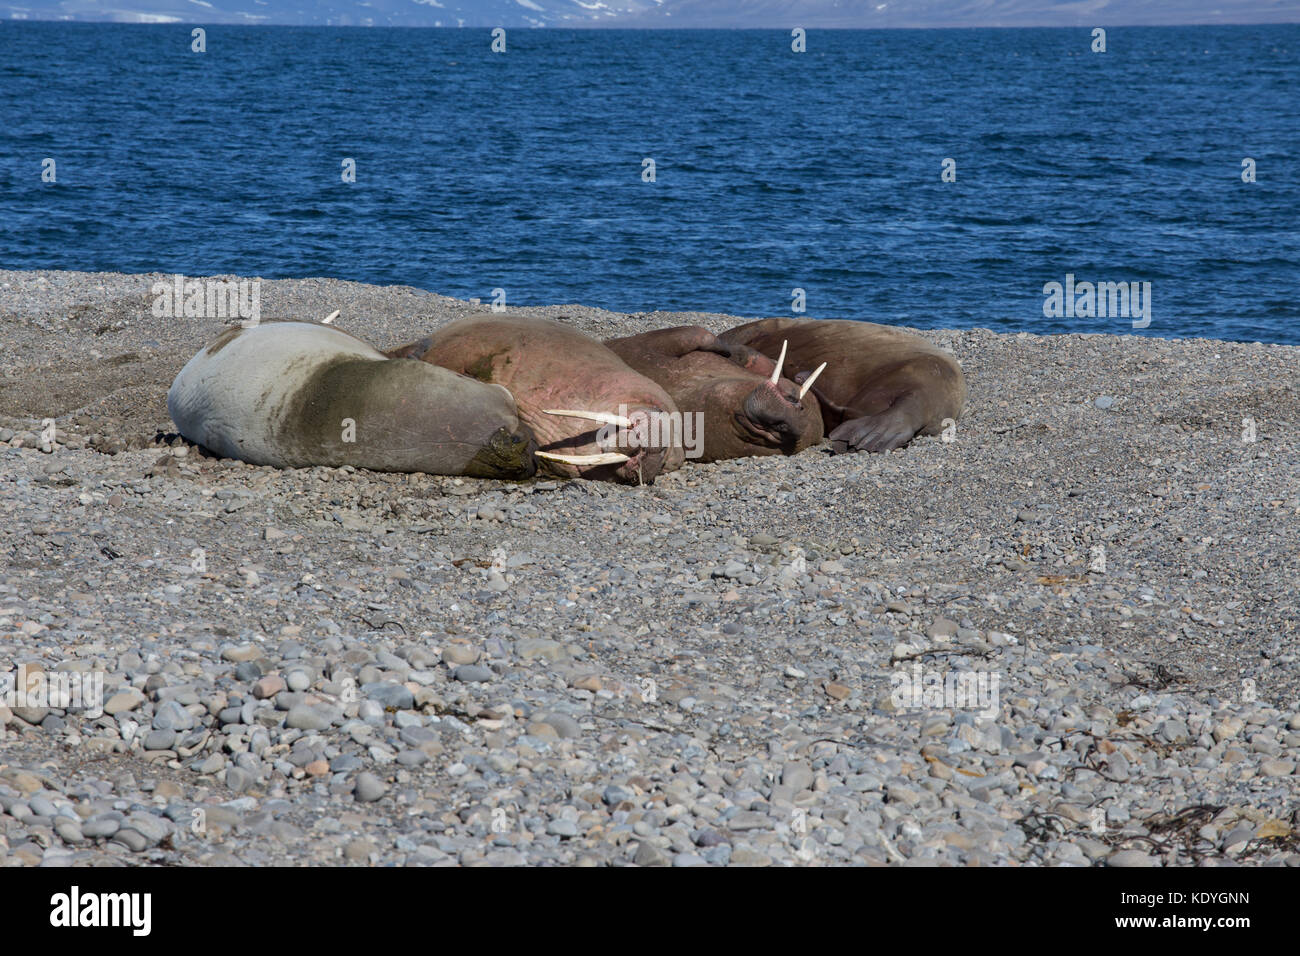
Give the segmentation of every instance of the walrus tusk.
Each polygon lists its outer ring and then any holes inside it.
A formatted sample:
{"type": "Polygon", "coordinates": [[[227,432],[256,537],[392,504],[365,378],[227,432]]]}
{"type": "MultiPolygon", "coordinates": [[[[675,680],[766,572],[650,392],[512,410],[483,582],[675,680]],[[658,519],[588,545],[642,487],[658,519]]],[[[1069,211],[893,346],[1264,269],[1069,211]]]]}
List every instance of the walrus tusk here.
{"type": "Polygon", "coordinates": [[[827,366],[827,362],[823,362],[804,382],[797,398],[801,401],[810,389],[817,378],[827,366]]]}
{"type": "Polygon", "coordinates": [[[607,453],[591,455],[565,455],[540,451],[534,453],[538,458],[578,466],[592,466],[612,464],[620,464],[630,460],[629,456],[619,453],[607,453]]]}
{"type": "Polygon", "coordinates": [[[783,343],[780,355],[770,379],[770,383],[775,386],[780,377],[787,350],[788,341],[783,341],[783,343]]]}
{"type": "Polygon", "coordinates": [[[617,425],[624,428],[631,428],[634,424],[627,417],[611,413],[563,409],[543,409],[544,414],[579,418],[602,423],[617,425]]]}
{"type": "Polygon", "coordinates": [[[322,320],[322,324],[328,325],[332,323],[340,314],[340,310],[336,309],[325,318],[322,320]]]}

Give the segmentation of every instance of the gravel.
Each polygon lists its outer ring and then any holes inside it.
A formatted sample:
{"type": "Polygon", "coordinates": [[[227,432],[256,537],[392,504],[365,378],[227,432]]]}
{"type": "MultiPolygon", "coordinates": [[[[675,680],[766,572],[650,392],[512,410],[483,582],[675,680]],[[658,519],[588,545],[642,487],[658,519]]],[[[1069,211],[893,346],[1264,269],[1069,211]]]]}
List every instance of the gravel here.
{"type": "MultiPolygon", "coordinates": [[[[160,276],[0,271],[0,663],[52,687],[100,688],[101,708],[54,694],[0,708],[0,864],[191,865],[1299,865],[1300,670],[1295,635],[1300,504],[1300,348],[1101,335],[1000,335],[982,329],[925,333],[962,360],[971,401],[953,442],[925,438],[892,455],[833,457],[826,452],[688,466],[646,488],[558,481],[511,483],[321,468],[281,471],[211,458],[173,434],[163,398],[173,375],[222,322],[153,318],[149,288],[160,276]]],[[[340,308],[339,327],[386,348],[482,307],[418,291],[318,279],[263,282],[264,316],[318,319],[340,308]]],[[[693,322],[720,331],[739,320],[710,314],[616,314],[575,305],[522,309],[605,336],[693,322]]]]}

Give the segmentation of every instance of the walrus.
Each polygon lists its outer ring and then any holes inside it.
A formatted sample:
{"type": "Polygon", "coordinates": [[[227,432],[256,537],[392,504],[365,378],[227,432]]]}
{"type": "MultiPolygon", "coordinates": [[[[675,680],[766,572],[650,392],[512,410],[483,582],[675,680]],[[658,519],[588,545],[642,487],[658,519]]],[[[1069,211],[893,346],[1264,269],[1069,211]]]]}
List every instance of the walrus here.
{"type": "Polygon", "coordinates": [[[723,341],[751,347],[772,357],[788,342],[789,376],[797,382],[824,361],[830,366],[813,387],[834,452],[858,451],[881,452],[904,446],[917,435],[939,434],[946,420],[959,418],[966,398],[966,385],[960,366],[952,356],[922,338],[888,326],[850,320],[771,318],[747,323],[720,334],[723,341]]]}
{"type": "Polygon", "coordinates": [[[700,421],[701,446],[694,455],[688,443],[687,456],[711,461],[761,455],[794,454],[823,440],[823,423],[817,400],[809,393],[811,381],[801,388],[782,376],[780,365],[744,345],[724,343],[703,327],[687,326],[604,340],[606,346],[635,370],[662,386],[680,410],[685,423],[700,421]]]}
{"type": "Polygon", "coordinates": [[[597,340],[559,322],[537,318],[491,315],[460,319],[415,342],[386,351],[387,357],[432,363],[511,390],[522,421],[531,428],[537,442],[538,469],[560,476],[634,483],[652,483],[657,475],[680,467],[684,457],[680,432],[673,426],[681,417],[667,391],[637,372],[597,340]]]}
{"type": "Polygon", "coordinates": [[[288,321],[230,328],[188,361],[174,380],[167,397],[168,409],[182,436],[222,456],[275,467],[351,466],[377,471],[460,475],[488,478],[527,478],[536,472],[534,436],[521,421],[509,391],[435,366],[390,360],[368,344],[331,326],[288,321]]]}

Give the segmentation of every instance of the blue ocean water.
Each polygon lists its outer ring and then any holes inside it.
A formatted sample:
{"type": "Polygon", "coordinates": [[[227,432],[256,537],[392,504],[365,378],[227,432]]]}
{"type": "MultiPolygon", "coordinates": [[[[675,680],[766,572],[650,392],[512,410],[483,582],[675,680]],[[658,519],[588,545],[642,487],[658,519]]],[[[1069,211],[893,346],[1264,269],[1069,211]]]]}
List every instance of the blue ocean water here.
{"type": "Polygon", "coordinates": [[[934,327],[990,327],[1001,330],[1135,332],[1126,316],[1044,316],[1045,282],[1151,282],[1148,334],[1300,343],[1300,26],[1114,28],[1095,54],[1090,29],[812,31],[802,54],[783,31],[509,31],[506,54],[491,53],[488,31],[208,26],[205,53],[191,53],[191,27],[5,22],[0,24],[0,265],[6,267],[343,278],[487,298],[502,287],[509,305],[580,303],[625,311],[702,309],[749,316],[791,314],[793,288],[805,289],[807,314],[934,327]],[[56,183],[41,182],[44,158],[56,160],[56,183]],[[1256,182],[1242,182],[1244,158],[1254,159],[1256,182]],[[356,160],[355,184],[340,175],[346,158],[356,160]],[[955,161],[956,182],[940,180],[946,158],[955,161]],[[655,182],[643,182],[643,159],[655,160],[655,182]]]}

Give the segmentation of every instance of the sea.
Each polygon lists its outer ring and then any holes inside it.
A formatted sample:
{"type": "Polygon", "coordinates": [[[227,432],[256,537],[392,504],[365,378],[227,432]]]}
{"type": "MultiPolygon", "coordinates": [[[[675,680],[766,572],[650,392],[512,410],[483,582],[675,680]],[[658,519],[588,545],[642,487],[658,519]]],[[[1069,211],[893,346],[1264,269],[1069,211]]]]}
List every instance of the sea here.
{"type": "Polygon", "coordinates": [[[808,31],[511,30],[495,40],[490,30],[128,25],[6,21],[0,24],[0,267],[285,278],[322,276],[416,288],[511,306],[578,303],[627,312],[679,310],[857,319],[918,327],[1129,334],[1300,344],[1300,25],[1198,27],[808,31]]]}

